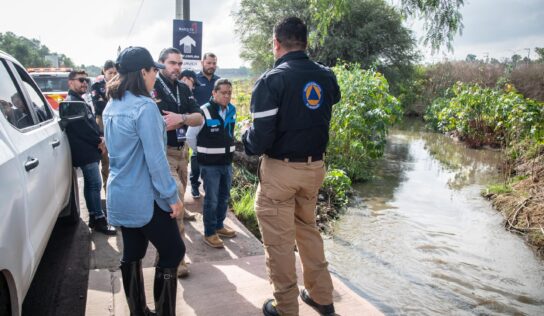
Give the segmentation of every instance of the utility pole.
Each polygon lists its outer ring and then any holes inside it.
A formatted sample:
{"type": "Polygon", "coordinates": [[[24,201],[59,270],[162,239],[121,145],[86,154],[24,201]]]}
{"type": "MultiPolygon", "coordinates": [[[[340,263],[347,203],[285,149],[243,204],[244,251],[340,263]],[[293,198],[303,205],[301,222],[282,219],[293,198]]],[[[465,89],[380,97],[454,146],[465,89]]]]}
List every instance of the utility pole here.
{"type": "Polygon", "coordinates": [[[190,20],[190,0],[176,0],[176,13],[175,18],[178,20],[190,20]]]}

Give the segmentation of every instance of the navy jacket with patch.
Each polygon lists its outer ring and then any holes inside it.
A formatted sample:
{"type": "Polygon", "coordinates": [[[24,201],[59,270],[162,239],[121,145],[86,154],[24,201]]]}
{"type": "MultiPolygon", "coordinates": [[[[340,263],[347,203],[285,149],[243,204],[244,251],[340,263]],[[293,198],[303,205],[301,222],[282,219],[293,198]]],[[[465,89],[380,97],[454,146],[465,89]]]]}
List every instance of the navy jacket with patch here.
{"type": "Polygon", "coordinates": [[[287,53],[276,61],[274,68],[262,75],[255,84],[251,99],[251,112],[253,119],[253,126],[242,136],[247,155],[259,155],[264,154],[276,158],[300,158],[323,154],[326,150],[332,106],[340,100],[340,90],[334,73],[328,68],[310,60],[304,51],[297,51],[287,53]]]}

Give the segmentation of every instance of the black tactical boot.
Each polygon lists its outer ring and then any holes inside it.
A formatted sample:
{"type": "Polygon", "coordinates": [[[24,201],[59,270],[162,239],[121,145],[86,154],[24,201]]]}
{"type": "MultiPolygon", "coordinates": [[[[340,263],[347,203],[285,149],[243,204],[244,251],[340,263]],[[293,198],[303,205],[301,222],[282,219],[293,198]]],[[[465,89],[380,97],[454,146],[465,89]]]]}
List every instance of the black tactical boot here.
{"type": "Polygon", "coordinates": [[[94,229],[95,225],[95,220],[94,216],[90,216],[89,219],[88,227],[92,229],[94,229]]]}
{"type": "Polygon", "coordinates": [[[280,316],[279,312],[276,309],[276,303],[274,299],[267,299],[263,305],[262,310],[264,315],[267,316],[280,316]]]}
{"type": "Polygon", "coordinates": [[[334,304],[323,305],[319,304],[312,299],[309,295],[308,291],[306,289],[302,289],[300,292],[300,296],[303,301],[310,306],[322,316],[334,316],[335,314],[334,304]]]}

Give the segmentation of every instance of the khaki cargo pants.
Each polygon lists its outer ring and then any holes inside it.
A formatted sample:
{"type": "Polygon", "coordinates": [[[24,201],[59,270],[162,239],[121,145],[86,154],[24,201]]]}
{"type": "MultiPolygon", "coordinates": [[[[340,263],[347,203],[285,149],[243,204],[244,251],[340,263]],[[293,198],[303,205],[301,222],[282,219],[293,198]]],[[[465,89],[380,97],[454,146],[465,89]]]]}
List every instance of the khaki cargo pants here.
{"type": "MultiPolygon", "coordinates": [[[[182,148],[178,148],[167,146],[167,158],[169,165],[171,173],[175,181],[179,191],[179,196],[182,202],[184,201],[184,197],[187,184],[188,174],[188,148],[186,143],[182,148]]],[[[183,237],[184,230],[183,219],[183,213],[185,208],[183,206],[182,212],[177,219],[178,224],[180,233],[183,237]]]]}
{"type": "Polygon", "coordinates": [[[313,300],[320,304],[333,304],[332,295],[333,289],[332,282],[324,252],[323,242],[315,221],[315,209],[318,191],[323,181],[325,173],[324,161],[319,161],[307,163],[287,162],[263,156],[259,170],[260,180],[256,195],[255,208],[264,245],[268,275],[273,286],[273,293],[277,303],[277,309],[281,315],[298,315],[298,291],[295,261],[295,241],[302,261],[304,285],[313,300]]]}
{"type": "MultiPolygon", "coordinates": [[[[101,171],[103,187],[105,193],[106,193],[107,179],[108,181],[109,171],[109,159],[107,151],[106,153],[102,153],[101,164],[101,171]]],[[[101,132],[103,133],[104,131],[103,120],[101,115],[97,115],[96,117],[96,121],[98,125],[101,132]]]]}

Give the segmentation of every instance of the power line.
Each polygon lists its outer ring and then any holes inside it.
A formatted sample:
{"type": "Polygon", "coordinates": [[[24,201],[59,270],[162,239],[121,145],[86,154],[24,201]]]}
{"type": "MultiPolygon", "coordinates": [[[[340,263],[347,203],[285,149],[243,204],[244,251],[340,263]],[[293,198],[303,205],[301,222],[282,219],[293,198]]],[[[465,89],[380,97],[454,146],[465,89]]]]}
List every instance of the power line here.
{"type": "Polygon", "coordinates": [[[139,7],[135,17],[129,31],[127,36],[126,41],[128,44],[128,41],[131,35],[133,29],[142,7],[145,0],[142,0],[139,7]]]}

